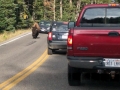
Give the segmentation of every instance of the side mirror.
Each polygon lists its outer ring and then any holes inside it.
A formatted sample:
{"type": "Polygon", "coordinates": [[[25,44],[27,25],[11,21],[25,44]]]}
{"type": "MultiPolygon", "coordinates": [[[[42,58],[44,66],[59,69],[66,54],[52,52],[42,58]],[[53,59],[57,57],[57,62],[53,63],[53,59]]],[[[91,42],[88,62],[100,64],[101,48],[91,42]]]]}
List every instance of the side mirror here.
{"type": "Polygon", "coordinates": [[[68,29],[75,27],[75,22],[74,21],[70,21],[68,24],[68,29]]]}

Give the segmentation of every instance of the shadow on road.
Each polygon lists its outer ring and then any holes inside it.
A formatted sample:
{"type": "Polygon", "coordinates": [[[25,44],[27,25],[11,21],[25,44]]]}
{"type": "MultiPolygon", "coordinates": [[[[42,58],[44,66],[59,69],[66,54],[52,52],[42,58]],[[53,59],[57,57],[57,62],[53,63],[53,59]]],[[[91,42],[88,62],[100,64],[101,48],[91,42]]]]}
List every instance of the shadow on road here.
{"type": "Polygon", "coordinates": [[[53,55],[60,55],[58,54],[62,55],[66,55],[67,51],[65,50],[57,50],[53,52],[53,55]]]}

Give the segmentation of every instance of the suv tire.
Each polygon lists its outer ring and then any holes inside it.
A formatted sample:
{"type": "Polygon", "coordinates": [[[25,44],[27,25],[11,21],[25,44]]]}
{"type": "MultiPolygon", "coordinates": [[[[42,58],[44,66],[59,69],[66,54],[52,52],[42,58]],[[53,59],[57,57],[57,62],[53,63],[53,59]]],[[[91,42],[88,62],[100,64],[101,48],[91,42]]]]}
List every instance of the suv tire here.
{"type": "Polygon", "coordinates": [[[81,82],[81,74],[80,69],[72,67],[68,65],[68,82],[70,86],[80,86],[81,82]]]}
{"type": "Polygon", "coordinates": [[[53,53],[52,49],[48,48],[48,55],[52,55],[53,53]]]}

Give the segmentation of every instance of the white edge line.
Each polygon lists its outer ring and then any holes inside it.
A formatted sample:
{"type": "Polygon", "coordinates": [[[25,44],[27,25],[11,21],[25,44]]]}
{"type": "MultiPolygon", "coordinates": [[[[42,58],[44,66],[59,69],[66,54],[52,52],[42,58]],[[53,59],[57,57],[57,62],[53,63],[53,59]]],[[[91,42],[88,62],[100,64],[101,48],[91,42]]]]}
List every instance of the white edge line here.
{"type": "Polygon", "coordinates": [[[19,39],[32,33],[28,33],[28,34],[23,35],[17,38],[11,40],[5,43],[1,44],[0,45],[1,46],[2,46],[9,43],[19,39]]]}

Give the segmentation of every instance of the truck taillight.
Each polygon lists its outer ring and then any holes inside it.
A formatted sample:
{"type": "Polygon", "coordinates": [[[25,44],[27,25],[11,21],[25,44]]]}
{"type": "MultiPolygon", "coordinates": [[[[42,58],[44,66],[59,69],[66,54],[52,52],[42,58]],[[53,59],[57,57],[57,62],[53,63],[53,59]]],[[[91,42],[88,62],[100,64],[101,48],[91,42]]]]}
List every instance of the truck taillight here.
{"type": "Polygon", "coordinates": [[[72,45],[72,36],[70,34],[68,37],[68,44],[71,45],[72,45]]]}
{"type": "Polygon", "coordinates": [[[49,32],[48,35],[48,40],[52,40],[52,32],[49,32]]]}
{"type": "Polygon", "coordinates": [[[70,30],[69,33],[67,41],[67,49],[72,49],[73,39],[73,31],[70,30]]]}

